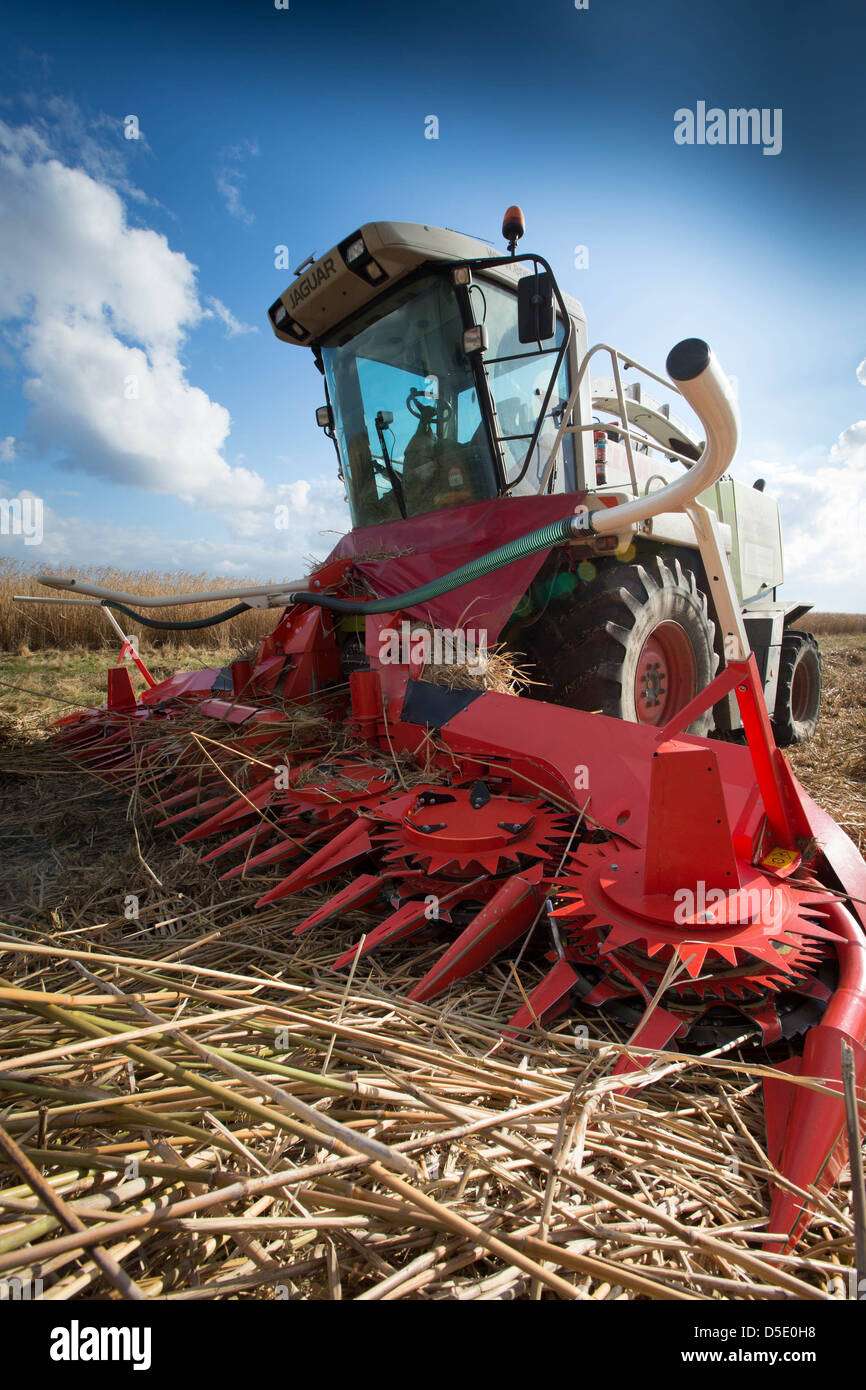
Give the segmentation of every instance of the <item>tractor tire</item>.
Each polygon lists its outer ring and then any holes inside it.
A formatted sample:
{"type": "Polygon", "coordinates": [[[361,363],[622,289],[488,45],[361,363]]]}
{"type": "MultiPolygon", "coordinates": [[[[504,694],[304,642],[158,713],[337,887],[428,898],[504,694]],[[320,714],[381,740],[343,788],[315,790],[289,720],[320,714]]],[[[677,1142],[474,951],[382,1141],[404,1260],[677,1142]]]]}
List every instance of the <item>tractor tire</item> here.
{"type": "MultiPolygon", "coordinates": [[[[573,595],[564,614],[557,615],[558,650],[545,653],[545,675],[558,703],[652,726],[663,726],[714,678],[719,658],[714,649],[715,624],[709,619],[706,595],[698,588],[695,575],[677,559],[652,556],[645,565],[613,562],[599,567],[598,573],[580,594],[573,595]]],[[[688,732],[706,736],[713,725],[712,707],[690,725],[688,732]]],[[[545,645],[552,643],[550,627],[545,631],[545,645]]]]}
{"type": "Polygon", "coordinates": [[[799,744],[809,739],[815,732],[820,712],[823,682],[822,661],[817,641],[810,632],[790,630],[783,634],[776,699],[772,719],[776,741],[781,746],[799,744]]]}

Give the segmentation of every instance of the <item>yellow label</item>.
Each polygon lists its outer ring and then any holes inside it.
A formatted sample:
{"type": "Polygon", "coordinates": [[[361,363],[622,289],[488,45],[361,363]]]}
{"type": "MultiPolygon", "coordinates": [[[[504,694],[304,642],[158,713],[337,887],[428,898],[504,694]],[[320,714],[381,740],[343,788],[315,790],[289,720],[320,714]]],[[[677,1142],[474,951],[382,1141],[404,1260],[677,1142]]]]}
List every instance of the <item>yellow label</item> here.
{"type": "Polygon", "coordinates": [[[767,854],[761,861],[761,866],[778,870],[789,868],[799,861],[800,857],[799,852],[778,847],[767,854]]]}

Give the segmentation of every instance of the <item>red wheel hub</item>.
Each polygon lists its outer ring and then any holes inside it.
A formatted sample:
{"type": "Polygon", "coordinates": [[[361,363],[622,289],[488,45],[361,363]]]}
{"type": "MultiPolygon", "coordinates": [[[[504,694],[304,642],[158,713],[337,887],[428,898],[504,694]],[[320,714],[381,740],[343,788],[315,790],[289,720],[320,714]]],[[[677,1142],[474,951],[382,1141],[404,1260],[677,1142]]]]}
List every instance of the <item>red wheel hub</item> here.
{"type": "Polygon", "coordinates": [[[677,713],[697,692],[697,670],[694,652],[686,631],[676,622],[669,620],[658,624],[646,638],[638,658],[634,688],[635,708],[639,722],[655,725],[663,724],[677,713]]]}

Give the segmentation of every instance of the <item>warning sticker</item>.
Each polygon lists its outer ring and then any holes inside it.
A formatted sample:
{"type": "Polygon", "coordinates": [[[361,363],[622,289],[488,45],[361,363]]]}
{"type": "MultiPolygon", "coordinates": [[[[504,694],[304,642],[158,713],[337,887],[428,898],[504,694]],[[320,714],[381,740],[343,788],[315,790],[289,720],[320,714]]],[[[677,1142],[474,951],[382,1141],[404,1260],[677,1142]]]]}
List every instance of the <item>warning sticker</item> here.
{"type": "Polygon", "coordinates": [[[776,847],[763,857],[760,861],[760,867],[768,869],[781,876],[791,873],[801,863],[801,856],[799,851],[776,847]]]}

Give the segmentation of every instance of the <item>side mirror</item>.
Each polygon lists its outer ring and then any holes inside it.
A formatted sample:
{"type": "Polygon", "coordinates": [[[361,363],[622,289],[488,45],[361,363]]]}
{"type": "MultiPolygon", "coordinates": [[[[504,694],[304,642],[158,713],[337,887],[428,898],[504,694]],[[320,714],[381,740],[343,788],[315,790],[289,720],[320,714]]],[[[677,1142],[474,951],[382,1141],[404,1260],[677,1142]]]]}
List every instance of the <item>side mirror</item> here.
{"type": "Polygon", "coordinates": [[[555,336],[556,326],[555,305],[552,278],[548,272],[540,272],[535,274],[524,276],[518,283],[518,337],[521,344],[550,340],[555,336]]]}

